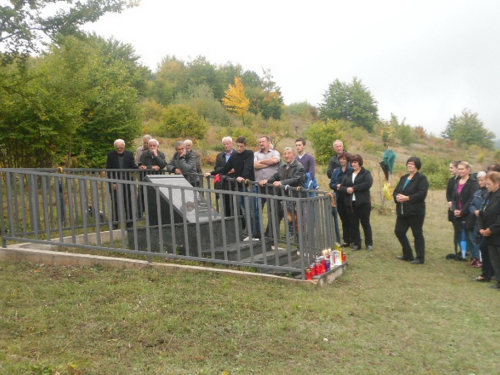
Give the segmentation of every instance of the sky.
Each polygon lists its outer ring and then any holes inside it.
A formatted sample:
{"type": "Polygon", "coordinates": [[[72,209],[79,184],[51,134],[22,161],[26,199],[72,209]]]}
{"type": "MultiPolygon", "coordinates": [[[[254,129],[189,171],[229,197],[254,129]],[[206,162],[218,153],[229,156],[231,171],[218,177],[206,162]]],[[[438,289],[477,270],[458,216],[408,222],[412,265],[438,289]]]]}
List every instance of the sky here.
{"type": "Polygon", "coordinates": [[[133,46],[142,63],[155,71],[162,58],[170,54],[186,62],[204,55],[211,64],[235,63],[262,76],[262,69],[270,69],[287,105],[305,101],[316,106],[321,103],[330,83],[337,79],[347,83],[357,76],[370,91],[378,103],[379,117],[390,120],[391,112],[411,126],[423,126],[430,134],[439,135],[446,127],[449,119],[467,109],[477,112],[485,127],[500,138],[500,28],[497,23],[500,16],[500,0],[419,0],[350,0],[268,1],[188,0],[180,1],[158,0],[141,0],[141,4],[120,14],[110,14],[84,28],[106,38],[111,37],[133,46]]]}

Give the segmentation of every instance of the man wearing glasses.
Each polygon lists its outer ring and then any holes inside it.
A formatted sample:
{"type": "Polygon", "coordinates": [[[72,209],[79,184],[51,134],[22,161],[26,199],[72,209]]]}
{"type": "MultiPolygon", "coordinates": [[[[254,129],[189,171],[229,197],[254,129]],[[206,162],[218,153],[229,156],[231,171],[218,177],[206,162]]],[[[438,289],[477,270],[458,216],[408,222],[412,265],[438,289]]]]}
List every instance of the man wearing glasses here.
{"type": "Polygon", "coordinates": [[[175,145],[175,150],[176,152],[172,158],[167,165],[167,169],[169,173],[182,174],[188,181],[191,185],[195,186],[198,179],[196,168],[196,162],[195,158],[192,154],[187,152],[186,147],[183,141],[178,141],[175,145]]]}
{"type": "MultiPolygon", "coordinates": [[[[106,165],[106,169],[115,171],[107,171],[107,177],[111,179],[120,180],[133,180],[133,175],[130,170],[133,169],[138,169],[134,159],[134,154],[130,151],[125,149],[125,141],[121,139],[117,139],[114,143],[115,150],[108,153],[106,165]]],[[[114,228],[115,230],[119,222],[123,218],[127,223],[127,227],[132,227],[132,210],[130,184],[124,183],[110,183],[110,190],[112,202],[114,228]],[[119,212],[124,209],[125,212],[119,212]],[[124,200],[125,204],[122,203],[124,200]]]]}

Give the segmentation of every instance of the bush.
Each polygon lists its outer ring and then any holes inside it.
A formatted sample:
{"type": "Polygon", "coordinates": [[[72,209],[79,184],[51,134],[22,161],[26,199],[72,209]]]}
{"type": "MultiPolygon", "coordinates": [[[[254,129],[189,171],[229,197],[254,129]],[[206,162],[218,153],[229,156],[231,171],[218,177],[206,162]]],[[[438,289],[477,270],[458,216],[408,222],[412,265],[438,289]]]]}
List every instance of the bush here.
{"type": "Polygon", "coordinates": [[[163,123],[159,126],[160,135],[172,138],[187,138],[202,139],[204,138],[209,127],[209,123],[204,119],[199,117],[197,113],[191,108],[185,105],[169,105],[164,112],[163,123]]]}
{"type": "Polygon", "coordinates": [[[345,128],[348,122],[340,120],[328,120],[328,123],[320,122],[315,122],[306,133],[306,137],[311,140],[315,153],[315,157],[317,165],[327,165],[330,159],[333,155],[333,142],[338,139],[344,140],[344,148],[348,149],[347,145],[343,138],[343,133],[342,129],[345,128]]]}

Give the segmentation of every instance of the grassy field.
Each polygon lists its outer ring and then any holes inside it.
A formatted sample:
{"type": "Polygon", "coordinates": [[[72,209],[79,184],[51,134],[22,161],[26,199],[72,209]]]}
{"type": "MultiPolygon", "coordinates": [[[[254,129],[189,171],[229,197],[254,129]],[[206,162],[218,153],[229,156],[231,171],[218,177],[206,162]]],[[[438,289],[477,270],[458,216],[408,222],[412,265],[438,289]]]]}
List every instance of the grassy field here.
{"type": "Polygon", "coordinates": [[[444,192],[430,193],[425,228],[427,247],[426,264],[422,266],[396,260],[400,248],[393,233],[394,214],[373,214],[374,252],[348,252],[349,270],[332,285],[321,289],[287,283],[214,273],[190,273],[181,271],[108,269],[100,267],[56,267],[37,264],[0,262],[0,374],[355,374],[499,374],[500,368],[498,358],[500,331],[497,312],[500,306],[500,293],[485,284],[471,281],[479,272],[463,263],[445,260],[445,255],[451,251],[451,225],[446,221],[444,192]]]}

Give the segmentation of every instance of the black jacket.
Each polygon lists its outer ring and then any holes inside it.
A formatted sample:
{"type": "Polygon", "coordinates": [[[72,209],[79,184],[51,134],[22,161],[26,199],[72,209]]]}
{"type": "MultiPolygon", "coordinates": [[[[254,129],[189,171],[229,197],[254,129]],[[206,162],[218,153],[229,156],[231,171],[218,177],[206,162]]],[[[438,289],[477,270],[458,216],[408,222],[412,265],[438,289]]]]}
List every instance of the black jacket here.
{"type": "Polygon", "coordinates": [[[416,216],[418,215],[425,216],[425,211],[426,207],[425,202],[429,187],[429,183],[426,176],[418,172],[413,177],[405,188],[403,189],[409,174],[403,175],[393,193],[394,200],[397,206],[397,216],[416,216]],[[402,203],[396,201],[396,197],[399,193],[410,197],[410,200],[406,202],[402,203]]]}
{"type": "Polygon", "coordinates": [[[210,173],[213,175],[218,174],[226,175],[230,170],[234,168],[235,172],[233,177],[240,177],[253,181],[255,180],[254,159],[254,152],[250,150],[246,150],[241,153],[235,152],[237,153],[233,154],[224,167],[218,168],[210,173]]]}
{"type": "Polygon", "coordinates": [[[145,150],[140,157],[139,166],[143,165],[147,167],[149,171],[147,172],[149,173],[156,174],[160,174],[162,169],[167,165],[166,158],[164,153],[160,151],[156,151],[159,153],[158,154],[155,158],[153,155],[150,150],[145,150]],[[151,170],[152,166],[159,166],[160,168],[159,172],[153,171],[151,170]]]}
{"type": "MultiPolygon", "coordinates": [[[[113,150],[108,153],[106,165],[106,169],[137,169],[138,167],[135,162],[134,155],[131,151],[127,150],[124,151],[123,156],[119,155],[116,150],[113,150]],[[122,168],[120,168],[120,158],[122,158],[122,168]]],[[[113,172],[111,171],[107,173],[108,178],[117,179],[124,179],[129,180],[133,179],[133,175],[130,171],[128,172],[113,172]]]]}
{"type": "Polygon", "coordinates": [[[476,179],[470,176],[464,186],[460,195],[458,193],[459,180],[456,182],[453,194],[452,205],[452,210],[460,210],[460,203],[462,204],[461,215],[458,219],[464,221],[467,229],[473,229],[474,227],[475,219],[470,212],[470,205],[473,199],[474,193],[479,189],[479,185],[476,179]]]}
{"type": "MultiPolygon", "coordinates": [[[[221,168],[225,167],[227,164],[226,158],[225,155],[226,155],[225,151],[218,153],[217,156],[216,160],[215,169],[216,171],[221,168]]],[[[237,151],[233,149],[231,155],[229,159],[230,159],[237,154],[237,151]]],[[[232,174],[227,174],[228,177],[234,177],[234,173],[232,174]]]]}
{"type": "Polygon", "coordinates": [[[491,236],[485,236],[486,244],[494,246],[500,246],[500,188],[495,192],[490,194],[486,197],[484,202],[483,207],[478,218],[479,224],[479,228],[484,229],[489,229],[493,232],[491,236]]]}
{"type": "Polygon", "coordinates": [[[371,200],[370,189],[373,184],[373,178],[370,172],[363,167],[362,166],[353,184],[352,177],[354,170],[347,172],[343,178],[340,189],[344,197],[344,201],[347,205],[351,205],[352,198],[352,194],[347,193],[347,187],[354,187],[354,193],[356,197],[356,204],[358,205],[370,203],[371,205],[371,200]]]}

